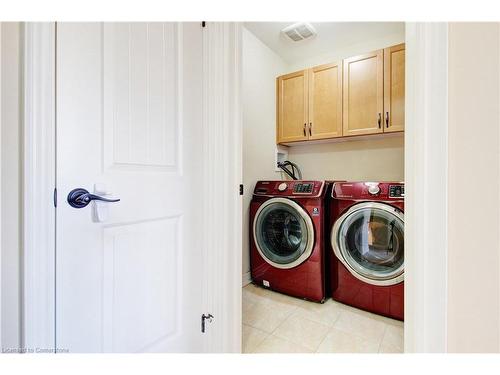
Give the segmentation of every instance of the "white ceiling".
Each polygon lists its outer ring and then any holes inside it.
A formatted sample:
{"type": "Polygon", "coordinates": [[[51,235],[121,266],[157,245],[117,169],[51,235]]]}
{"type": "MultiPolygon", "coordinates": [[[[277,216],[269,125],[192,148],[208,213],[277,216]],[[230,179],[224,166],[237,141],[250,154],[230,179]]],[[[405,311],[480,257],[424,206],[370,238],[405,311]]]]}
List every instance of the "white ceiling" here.
{"type": "Polygon", "coordinates": [[[328,53],[333,50],[340,50],[356,44],[361,43],[367,38],[376,39],[383,38],[389,35],[400,34],[404,36],[405,24],[401,22],[310,22],[317,31],[317,36],[312,39],[294,42],[282,35],[281,30],[295,22],[246,22],[245,27],[271,49],[289,63],[302,59],[306,56],[316,56],[328,53]]]}

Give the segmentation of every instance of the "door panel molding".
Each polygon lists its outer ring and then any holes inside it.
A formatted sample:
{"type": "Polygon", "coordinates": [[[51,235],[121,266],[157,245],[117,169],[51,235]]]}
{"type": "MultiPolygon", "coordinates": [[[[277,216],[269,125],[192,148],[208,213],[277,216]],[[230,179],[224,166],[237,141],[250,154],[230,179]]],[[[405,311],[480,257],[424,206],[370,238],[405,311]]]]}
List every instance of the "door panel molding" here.
{"type": "Polygon", "coordinates": [[[103,63],[103,158],[103,167],[122,170],[141,170],[148,169],[178,173],[182,173],[182,151],[178,147],[182,124],[182,80],[178,78],[182,76],[182,28],[176,23],[142,23],[106,23],[102,25],[103,63]],[[160,117],[162,121],[155,121],[155,117],[160,117]],[[161,80],[153,78],[160,76],[161,80]],[[135,141],[133,145],[131,138],[135,141]]]}
{"type": "Polygon", "coordinates": [[[183,317],[179,302],[180,292],[175,283],[182,269],[183,253],[179,248],[182,243],[183,215],[179,214],[135,222],[106,225],[102,227],[103,247],[103,265],[102,269],[103,295],[103,325],[102,346],[104,352],[120,352],[124,353],[149,351],[179,334],[178,323],[183,317]],[[160,300],[166,295],[171,296],[176,303],[162,303],[149,314],[146,320],[141,318],[140,310],[151,300],[160,300]],[[153,239],[160,233],[168,238],[174,238],[174,245],[153,239]],[[147,258],[157,260],[152,268],[145,262],[147,258]],[[126,324],[119,324],[119,320],[135,321],[133,326],[126,324]],[[139,244],[146,244],[140,254],[135,249],[139,244]],[[144,276],[133,278],[139,273],[144,276]],[[159,243],[166,247],[155,246],[159,243]],[[170,316],[167,321],[163,316],[170,316]],[[124,325],[128,328],[123,330],[124,325]]]}
{"type": "Polygon", "coordinates": [[[24,273],[23,302],[23,347],[30,349],[38,348],[51,349],[56,348],[55,335],[55,225],[56,215],[53,200],[55,181],[55,40],[56,23],[30,23],[23,24],[24,41],[22,49],[24,53],[24,156],[24,180],[23,245],[24,249],[23,260],[24,273]]]}

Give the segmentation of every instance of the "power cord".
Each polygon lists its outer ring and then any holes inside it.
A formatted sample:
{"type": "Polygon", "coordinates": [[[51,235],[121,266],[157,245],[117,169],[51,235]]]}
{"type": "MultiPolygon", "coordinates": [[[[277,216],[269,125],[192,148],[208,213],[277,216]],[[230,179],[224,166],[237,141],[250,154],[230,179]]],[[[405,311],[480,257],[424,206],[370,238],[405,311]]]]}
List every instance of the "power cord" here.
{"type": "Polygon", "coordinates": [[[279,162],[278,161],[277,166],[281,169],[289,176],[294,180],[301,180],[302,178],[302,174],[300,168],[294,163],[290,161],[286,160],[283,162],[279,162]],[[291,171],[289,168],[286,167],[291,167],[291,171]]]}

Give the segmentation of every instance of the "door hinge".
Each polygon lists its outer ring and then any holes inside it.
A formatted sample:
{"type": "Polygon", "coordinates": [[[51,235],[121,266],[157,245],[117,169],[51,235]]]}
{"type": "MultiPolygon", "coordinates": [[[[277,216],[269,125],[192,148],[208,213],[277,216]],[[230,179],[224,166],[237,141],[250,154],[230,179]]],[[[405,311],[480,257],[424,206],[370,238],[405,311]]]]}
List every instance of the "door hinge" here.
{"type": "Polygon", "coordinates": [[[54,207],[57,207],[57,188],[54,188],[53,195],[53,201],[54,207]]]}
{"type": "Polygon", "coordinates": [[[201,25],[204,29],[206,26],[206,21],[202,21],[201,25]]]}
{"type": "Polygon", "coordinates": [[[239,195],[243,195],[244,193],[244,186],[245,185],[241,184],[239,186],[239,195]]]}
{"type": "Polygon", "coordinates": [[[206,329],[206,322],[207,320],[210,324],[212,322],[213,318],[214,318],[212,314],[208,313],[209,314],[202,314],[201,319],[201,332],[204,333],[205,333],[206,329]]]}

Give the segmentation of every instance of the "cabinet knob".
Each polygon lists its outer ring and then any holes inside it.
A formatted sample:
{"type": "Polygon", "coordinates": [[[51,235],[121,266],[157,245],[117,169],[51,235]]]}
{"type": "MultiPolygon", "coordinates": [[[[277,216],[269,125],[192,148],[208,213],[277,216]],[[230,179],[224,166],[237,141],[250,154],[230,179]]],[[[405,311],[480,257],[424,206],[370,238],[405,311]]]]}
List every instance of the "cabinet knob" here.
{"type": "Polygon", "coordinates": [[[390,127],[389,126],[389,112],[386,112],[386,118],[385,120],[386,124],[386,128],[390,127]]]}
{"type": "Polygon", "coordinates": [[[306,136],[306,128],[307,124],[305,122],[304,124],[303,131],[303,135],[306,136]]]}
{"type": "Polygon", "coordinates": [[[312,122],[310,122],[309,129],[309,135],[312,136],[312,122]]]}
{"type": "Polygon", "coordinates": [[[378,113],[378,126],[380,130],[381,127],[381,113],[378,113]]]}

